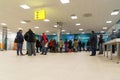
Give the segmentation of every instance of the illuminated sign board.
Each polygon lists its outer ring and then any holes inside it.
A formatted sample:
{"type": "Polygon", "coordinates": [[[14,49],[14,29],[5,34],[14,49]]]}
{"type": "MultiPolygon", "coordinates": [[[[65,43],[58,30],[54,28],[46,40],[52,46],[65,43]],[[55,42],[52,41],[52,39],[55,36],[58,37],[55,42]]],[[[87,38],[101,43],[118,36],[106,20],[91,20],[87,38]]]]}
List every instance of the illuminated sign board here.
{"type": "Polygon", "coordinates": [[[34,12],[34,20],[44,20],[46,17],[46,12],[43,8],[42,10],[38,10],[34,12]]]}

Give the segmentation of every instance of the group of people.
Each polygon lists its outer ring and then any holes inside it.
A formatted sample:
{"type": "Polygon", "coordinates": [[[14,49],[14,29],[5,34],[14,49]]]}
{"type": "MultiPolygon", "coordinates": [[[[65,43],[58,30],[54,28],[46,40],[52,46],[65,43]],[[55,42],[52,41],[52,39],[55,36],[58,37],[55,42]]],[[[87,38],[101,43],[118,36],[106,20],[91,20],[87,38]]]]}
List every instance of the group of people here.
{"type": "MultiPolygon", "coordinates": [[[[38,52],[40,51],[42,55],[46,55],[49,49],[49,52],[54,52],[54,53],[59,51],[61,54],[64,50],[64,52],[73,52],[71,51],[75,52],[85,50],[85,43],[82,43],[81,40],[74,39],[74,41],[65,39],[65,40],[64,42],[61,38],[59,42],[58,42],[54,39],[53,41],[51,38],[50,42],[47,37],[44,33],[41,35],[40,40],[36,39],[35,35],[31,29],[29,29],[23,36],[22,34],[22,30],[20,30],[18,31],[16,36],[15,41],[17,44],[17,55],[21,55],[21,56],[23,55],[22,51],[22,47],[24,40],[25,39],[27,43],[27,54],[28,56],[32,56],[32,55],[36,56],[36,53],[40,53],[38,52]]],[[[93,30],[91,33],[91,35],[87,43],[87,51],[90,51],[90,49],[92,53],[91,56],[95,56],[96,54],[97,47],[97,43],[98,43],[99,49],[99,51],[100,49],[99,54],[103,54],[103,52],[102,45],[104,41],[102,37],[102,33],[99,38],[98,40],[97,37],[97,36],[93,30]]]]}
{"type": "MultiPolygon", "coordinates": [[[[18,55],[24,56],[23,51],[22,53],[22,48],[24,40],[25,39],[27,43],[27,53],[25,53],[29,56],[33,56],[32,55],[36,56],[35,46],[36,40],[35,33],[33,33],[33,32],[30,28],[23,36],[22,33],[24,31],[20,30],[18,31],[15,39],[15,43],[17,43],[17,55],[20,56],[18,55]]],[[[41,37],[42,53],[40,54],[46,55],[47,53],[47,47],[46,49],[48,42],[48,40],[45,34],[43,33],[41,37]]]]}

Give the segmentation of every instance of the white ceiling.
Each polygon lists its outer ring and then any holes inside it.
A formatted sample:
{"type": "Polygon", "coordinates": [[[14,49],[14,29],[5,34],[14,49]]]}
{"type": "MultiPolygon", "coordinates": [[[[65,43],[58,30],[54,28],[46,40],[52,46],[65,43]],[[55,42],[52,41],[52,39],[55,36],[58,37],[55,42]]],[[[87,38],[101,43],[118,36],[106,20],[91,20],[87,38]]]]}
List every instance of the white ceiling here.
{"type": "MultiPolygon", "coordinates": [[[[59,0],[9,0],[11,1],[5,0],[0,0],[0,11],[1,9],[0,16],[0,23],[6,23],[11,32],[17,32],[19,27],[23,28],[24,33],[25,32],[30,28],[36,33],[40,34],[48,30],[52,33],[57,32],[57,28],[53,28],[53,27],[56,23],[57,22],[63,22],[63,29],[67,30],[65,31],[67,32],[76,33],[80,33],[79,28],[83,28],[85,32],[90,32],[91,30],[95,30],[96,32],[100,32],[102,29],[102,27],[107,27],[109,28],[113,26],[120,18],[120,14],[116,16],[112,16],[110,15],[112,11],[116,9],[120,9],[120,0],[70,0],[70,3],[68,4],[61,4],[59,0]],[[33,15],[35,10],[39,10],[40,9],[46,9],[46,16],[50,21],[51,22],[38,21],[34,21],[34,17],[33,15]],[[22,9],[19,5],[26,4],[30,6],[32,8],[28,10],[26,10],[22,9]],[[78,16],[78,18],[77,20],[73,20],[69,17],[73,14],[74,14],[78,16]],[[23,20],[30,20],[32,21],[26,24],[22,24],[19,22],[23,20]],[[90,13],[93,15],[90,17],[86,17],[82,16],[86,13],[90,13]],[[112,20],[113,21],[112,24],[106,24],[107,19],[108,20],[112,20]],[[81,25],[79,26],[75,26],[76,23],[81,23],[81,25]],[[36,26],[38,26],[41,28],[37,29],[33,28],[36,26]]],[[[2,27],[1,25],[0,27],[2,27]]]]}

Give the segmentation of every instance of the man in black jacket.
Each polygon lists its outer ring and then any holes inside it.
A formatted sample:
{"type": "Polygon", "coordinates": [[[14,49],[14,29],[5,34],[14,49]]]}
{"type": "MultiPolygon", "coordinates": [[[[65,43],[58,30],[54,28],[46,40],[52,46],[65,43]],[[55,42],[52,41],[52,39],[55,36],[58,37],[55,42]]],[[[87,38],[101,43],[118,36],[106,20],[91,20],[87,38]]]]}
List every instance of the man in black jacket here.
{"type": "Polygon", "coordinates": [[[28,56],[32,56],[32,55],[36,56],[35,49],[35,35],[31,29],[29,29],[28,32],[25,33],[24,37],[27,42],[27,45],[28,49],[27,47],[28,55],[28,56]]]}
{"type": "Polygon", "coordinates": [[[95,56],[96,55],[97,43],[97,35],[93,32],[95,31],[91,31],[90,41],[92,54],[89,56],[95,56]]]}

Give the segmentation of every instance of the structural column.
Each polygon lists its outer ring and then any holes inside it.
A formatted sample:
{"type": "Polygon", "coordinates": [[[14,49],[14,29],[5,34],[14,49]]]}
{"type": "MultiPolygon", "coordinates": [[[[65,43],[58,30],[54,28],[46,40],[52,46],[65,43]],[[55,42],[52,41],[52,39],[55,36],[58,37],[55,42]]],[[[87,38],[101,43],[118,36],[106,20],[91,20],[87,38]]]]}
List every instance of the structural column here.
{"type": "Polygon", "coordinates": [[[3,26],[2,29],[2,50],[7,50],[7,27],[3,26]]]}
{"type": "Polygon", "coordinates": [[[61,37],[61,33],[63,22],[57,22],[58,29],[57,32],[58,42],[59,42],[61,37]]]}
{"type": "Polygon", "coordinates": [[[61,35],[61,31],[60,27],[57,31],[58,43],[60,40],[61,35]]]}

